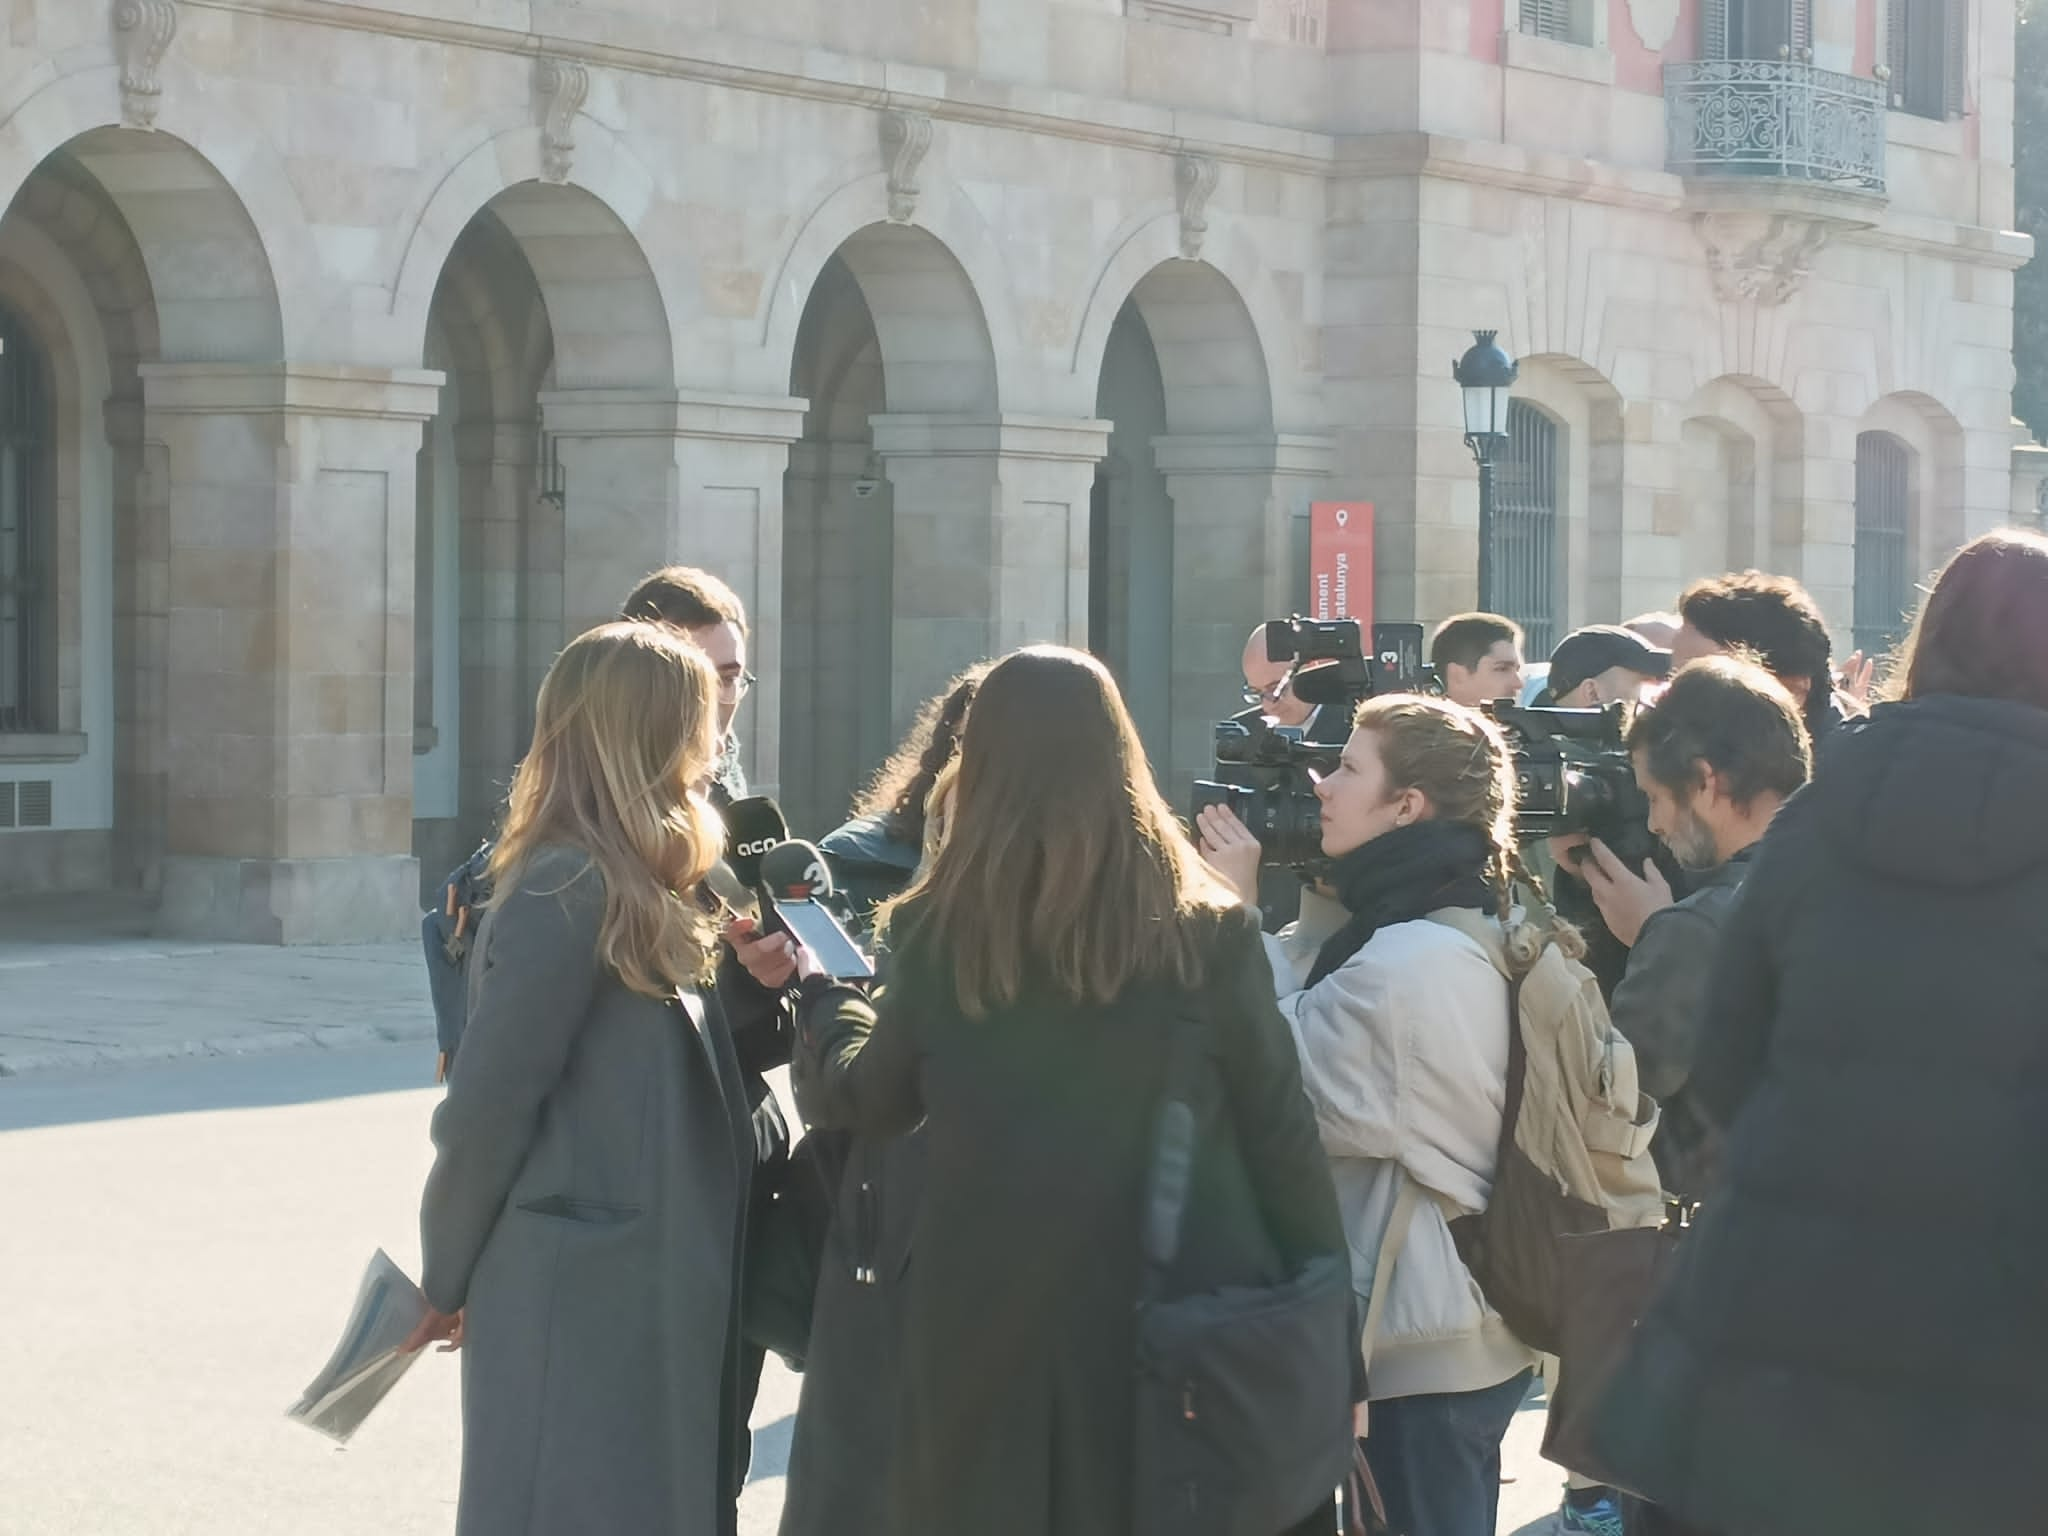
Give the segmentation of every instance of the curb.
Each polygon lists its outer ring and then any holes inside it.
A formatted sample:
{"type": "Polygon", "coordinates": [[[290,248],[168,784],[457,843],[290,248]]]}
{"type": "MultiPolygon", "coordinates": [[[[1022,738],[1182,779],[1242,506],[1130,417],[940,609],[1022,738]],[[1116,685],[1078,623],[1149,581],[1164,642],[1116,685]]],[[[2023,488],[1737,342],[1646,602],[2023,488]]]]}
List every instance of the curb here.
{"type": "Polygon", "coordinates": [[[422,1020],[380,1024],[321,1025],[309,1029],[271,1028],[197,1040],[152,1038],[142,1033],[137,1039],[112,1046],[60,1041],[38,1042],[20,1051],[0,1051],[0,1080],[51,1072],[82,1071],[227,1057],[281,1054],[294,1051],[349,1050],[392,1044],[423,1043],[431,1047],[437,1036],[431,1015],[422,1020]]]}

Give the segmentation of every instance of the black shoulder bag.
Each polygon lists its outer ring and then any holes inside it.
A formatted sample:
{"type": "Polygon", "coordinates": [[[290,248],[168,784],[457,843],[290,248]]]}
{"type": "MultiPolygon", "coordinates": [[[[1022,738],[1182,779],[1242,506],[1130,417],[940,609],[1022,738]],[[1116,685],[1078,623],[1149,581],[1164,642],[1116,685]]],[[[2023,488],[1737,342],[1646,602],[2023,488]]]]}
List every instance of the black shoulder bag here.
{"type": "Polygon", "coordinates": [[[1138,1536],[1274,1536],[1305,1520],[1344,1483],[1353,1466],[1351,1374],[1352,1283],[1346,1258],[1321,1255],[1280,1285],[1236,1287],[1166,1300],[1167,1282],[1179,1248],[1198,1140],[1197,1087],[1205,1058],[1202,1018],[1186,1015],[1173,1023],[1167,1086],[1160,1110],[1142,1239],[1145,1268],[1138,1308],[1133,1532],[1138,1536]]]}

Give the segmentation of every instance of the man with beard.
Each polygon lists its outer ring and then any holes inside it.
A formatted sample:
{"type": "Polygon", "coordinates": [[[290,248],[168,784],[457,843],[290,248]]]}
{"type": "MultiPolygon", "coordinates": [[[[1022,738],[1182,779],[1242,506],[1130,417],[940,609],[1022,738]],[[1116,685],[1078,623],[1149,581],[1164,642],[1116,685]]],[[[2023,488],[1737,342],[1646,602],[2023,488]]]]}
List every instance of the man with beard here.
{"type": "Polygon", "coordinates": [[[1627,738],[1638,783],[1650,802],[1650,828],[1694,879],[1693,891],[1677,902],[1653,863],[1634,872],[1597,839],[1578,865],[1609,930],[1629,948],[1626,970],[1609,1003],[1614,1025],[1635,1048],[1643,1090],[1662,1101],[1665,1115],[1653,1149],[1667,1188],[1681,1197],[1697,1197],[1710,1174],[1710,1138],[1685,1097],[1697,1043],[1699,1013],[1724,922],[1754,853],[1780,807],[1811,775],[1813,749],[1791,692],[1760,666],[1731,657],[1711,657],[1684,667],[1655,706],[1639,714],[1627,738]]]}

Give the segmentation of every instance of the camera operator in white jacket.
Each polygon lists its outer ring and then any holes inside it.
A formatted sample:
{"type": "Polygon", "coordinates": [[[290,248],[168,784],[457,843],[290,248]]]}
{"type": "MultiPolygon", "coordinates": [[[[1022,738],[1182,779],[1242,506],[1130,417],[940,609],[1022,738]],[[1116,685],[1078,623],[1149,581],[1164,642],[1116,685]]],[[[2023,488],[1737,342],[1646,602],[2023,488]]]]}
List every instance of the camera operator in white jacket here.
{"type": "MultiPolygon", "coordinates": [[[[1484,1208],[1491,1194],[1508,1067],[1508,984],[1476,941],[1428,914],[1458,908],[1503,912],[1514,866],[1512,761],[1496,727],[1481,714],[1438,699],[1390,695],[1362,705],[1339,767],[1318,785],[1330,892],[1306,891],[1300,921],[1266,943],[1338,1191],[1361,1305],[1367,1302],[1391,1217],[1406,1185],[1420,1187],[1390,1279],[1369,1366],[1372,1406],[1366,1452],[1396,1528],[1416,1536],[1492,1536],[1497,1512],[1501,1440],[1527,1392],[1535,1357],[1486,1303],[1450,1236],[1449,1219],[1484,1208]]],[[[1210,808],[1200,818],[1205,854],[1248,900],[1257,883],[1258,844],[1228,809],[1210,808]]]]}

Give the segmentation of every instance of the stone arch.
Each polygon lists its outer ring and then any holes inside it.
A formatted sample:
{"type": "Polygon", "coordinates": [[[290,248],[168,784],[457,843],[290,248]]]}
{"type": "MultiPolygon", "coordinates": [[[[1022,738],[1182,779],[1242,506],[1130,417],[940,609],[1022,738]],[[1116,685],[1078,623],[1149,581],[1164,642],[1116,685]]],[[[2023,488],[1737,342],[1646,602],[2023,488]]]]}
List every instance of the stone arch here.
{"type": "Polygon", "coordinates": [[[30,172],[0,221],[0,264],[27,274],[67,319],[63,367],[76,370],[80,392],[60,445],[61,505],[74,524],[66,555],[75,552],[81,582],[76,626],[68,634],[85,717],[87,753],[66,770],[74,785],[61,793],[77,811],[79,783],[89,781],[95,820],[111,832],[104,862],[94,854],[94,881],[155,890],[160,870],[167,816],[168,752],[164,704],[169,551],[164,450],[144,443],[141,365],[162,355],[151,276],[133,230],[105,186],[69,155],[58,150],[30,172]]]}
{"type": "Polygon", "coordinates": [[[902,580],[906,563],[964,542],[969,551],[985,547],[999,486],[996,451],[1004,429],[997,357],[977,283],[946,243],[925,227],[885,222],[862,223],[818,268],[777,387],[811,401],[802,437],[792,445],[783,496],[783,791],[794,810],[828,822],[843,812],[846,794],[887,754],[894,732],[931,686],[986,649],[974,597],[942,590],[985,578],[985,556],[949,553],[923,581],[902,580]]]}
{"type": "Polygon", "coordinates": [[[11,200],[38,167],[62,150],[92,171],[133,231],[151,274],[163,326],[162,358],[173,361],[280,361],[308,332],[322,300],[322,266],[303,207],[271,139],[173,61],[168,63],[156,129],[147,132],[121,127],[118,67],[97,63],[45,83],[8,109],[0,109],[0,202],[11,200]]]}
{"type": "MultiPolygon", "coordinates": [[[[962,188],[926,169],[915,217],[908,225],[889,222],[887,176],[878,173],[854,177],[824,198],[802,225],[780,263],[764,309],[754,386],[766,391],[781,389],[790,375],[802,318],[827,262],[839,256],[861,279],[864,253],[900,255],[921,248],[934,278],[942,270],[934,252],[941,251],[951,260],[942,280],[945,307],[956,316],[976,315],[991,366],[990,412],[1007,399],[1006,388],[1018,361],[1015,306],[1006,263],[991,228],[962,188]],[[918,248],[912,236],[930,243],[918,248]]],[[[886,355],[892,348],[907,360],[914,356],[919,293],[865,280],[862,287],[886,355]]],[[[962,409],[960,402],[917,405],[891,398],[891,411],[962,409]]],[[[879,261],[868,265],[867,278],[879,277],[879,261]]]]}
{"type": "Polygon", "coordinates": [[[642,236],[657,195],[653,175],[611,132],[580,118],[574,173],[562,183],[544,177],[542,135],[532,126],[507,129],[458,151],[425,179],[431,191],[398,226],[406,231],[390,293],[391,341],[402,357],[421,356],[434,293],[457,242],[480,213],[490,210],[518,242],[546,297],[557,353],[559,388],[672,388],[677,376],[670,299],[648,258],[642,236]]]}
{"type": "Polygon", "coordinates": [[[1799,570],[1804,539],[1806,468],[1803,414],[1785,391],[1756,376],[1728,373],[1703,382],[1681,410],[1677,490],[1681,514],[1677,527],[1664,529],[1679,541],[1678,585],[1728,569],[1799,570]]]}
{"type": "MultiPolygon", "coordinates": [[[[1233,361],[1242,379],[1257,379],[1266,393],[1261,409],[1247,410],[1241,397],[1235,413],[1240,421],[1256,416],[1268,427],[1299,431],[1321,425],[1311,391],[1302,386],[1307,369],[1297,348],[1285,344],[1301,327],[1288,316],[1254,242],[1233,220],[1211,211],[1202,260],[1190,263],[1182,256],[1178,217],[1168,212],[1151,216],[1117,239],[1092,284],[1075,335],[1068,363],[1074,380],[1092,397],[1115,322],[1128,301],[1143,301],[1146,287],[1155,310],[1166,308],[1166,295],[1199,296],[1206,304],[1217,305],[1226,291],[1243,319],[1243,328],[1228,340],[1233,361]]],[[[1165,372],[1168,362],[1159,327],[1148,318],[1165,372]]],[[[1184,399],[1177,408],[1169,402],[1169,414],[1189,414],[1194,404],[1184,399]]],[[[1174,424],[1175,433],[1194,429],[1174,424]]],[[[1211,410],[1223,403],[1212,395],[1211,410]]]]}
{"type": "Polygon", "coordinates": [[[413,843],[425,879],[445,869],[485,834],[527,733],[538,674],[557,646],[561,611],[563,512],[537,495],[543,389],[554,367],[554,340],[547,300],[522,243],[492,210],[474,216],[450,250],[429,308],[422,345],[429,365],[449,374],[436,417],[426,430],[418,467],[415,572],[415,788],[413,843]]]}

